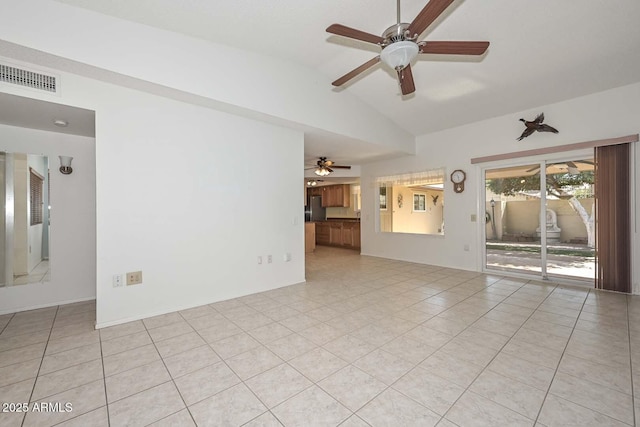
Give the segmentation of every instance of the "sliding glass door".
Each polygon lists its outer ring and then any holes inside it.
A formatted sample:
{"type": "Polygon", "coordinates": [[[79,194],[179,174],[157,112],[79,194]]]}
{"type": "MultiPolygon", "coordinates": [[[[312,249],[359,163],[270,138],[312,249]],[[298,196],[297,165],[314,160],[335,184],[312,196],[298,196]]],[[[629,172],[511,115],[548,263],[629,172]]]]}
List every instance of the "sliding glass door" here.
{"type": "Polygon", "coordinates": [[[528,164],[526,165],[487,170],[485,174],[486,191],[485,204],[485,229],[486,267],[490,269],[507,270],[518,272],[542,274],[542,267],[541,246],[536,235],[536,229],[539,223],[539,215],[541,203],[539,190],[540,182],[540,164],[528,164]]]}
{"type": "Polygon", "coordinates": [[[558,276],[582,280],[595,278],[595,228],[593,187],[594,181],[594,158],[587,156],[580,156],[575,158],[489,169],[485,170],[485,203],[486,215],[485,238],[486,269],[510,271],[533,274],[539,277],[558,276]]]}

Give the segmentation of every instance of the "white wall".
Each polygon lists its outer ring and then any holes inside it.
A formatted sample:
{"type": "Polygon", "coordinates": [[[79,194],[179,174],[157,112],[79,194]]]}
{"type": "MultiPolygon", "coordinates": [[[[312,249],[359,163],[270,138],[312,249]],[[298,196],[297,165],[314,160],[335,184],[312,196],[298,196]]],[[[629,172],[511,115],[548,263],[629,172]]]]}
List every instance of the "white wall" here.
{"type": "Polygon", "coordinates": [[[38,307],[95,298],[96,292],[95,281],[95,146],[93,138],[89,138],[15,127],[0,125],[0,151],[41,154],[56,160],[59,154],[74,156],[74,173],[67,176],[60,174],[52,160],[51,167],[51,202],[52,210],[50,239],[51,282],[12,286],[0,288],[0,313],[8,313],[38,307]]]}
{"type": "Polygon", "coordinates": [[[304,235],[301,202],[303,189],[299,184],[303,175],[303,134],[298,132],[207,109],[118,88],[101,88],[92,94],[97,116],[97,288],[97,315],[99,327],[258,292],[304,281],[304,235]],[[112,275],[143,270],[143,284],[124,288],[112,288],[112,275]],[[257,256],[273,255],[273,264],[257,265],[257,256]],[[283,262],[284,253],[292,253],[292,262],[283,262]]]}
{"type": "MultiPolygon", "coordinates": [[[[96,240],[76,232],[71,238],[82,241],[86,253],[95,253],[95,263],[87,266],[93,276],[83,284],[97,290],[97,325],[101,327],[271,289],[304,281],[304,220],[301,210],[304,142],[302,133],[213,110],[171,100],[61,72],[63,89],[61,97],[32,93],[4,87],[0,89],[12,93],[94,110],[96,114],[95,169],[96,215],[87,207],[76,212],[83,217],[95,219],[96,240]],[[143,270],[143,285],[118,288],[112,286],[113,275],[143,270]],[[257,265],[257,256],[273,255],[273,263],[257,265]],[[263,173],[265,164],[277,166],[269,173],[263,173]],[[290,262],[283,261],[285,252],[293,254],[290,262]]],[[[74,155],[74,173],[66,177],[56,174],[57,179],[78,179],[93,166],[94,159],[84,159],[71,152],[50,154],[74,155]]],[[[57,265],[55,245],[52,249],[52,280],[62,268],[72,274],[73,267],[57,265]]],[[[56,243],[57,211],[52,209],[52,246],[56,243]]],[[[59,199],[52,178],[52,202],[59,199]]]]}
{"type": "MultiPolygon", "coordinates": [[[[470,164],[470,158],[531,149],[636,134],[640,132],[640,83],[599,93],[471,124],[419,137],[416,156],[364,165],[362,169],[362,254],[372,255],[471,270],[481,269],[480,230],[484,223],[484,202],[480,207],[479,196],[482,187],[480,166],[470,164]],[[445,200],[445,237],[378,233],[375,228],[376,202],[374,178],[378,176],[435,169],[442,166],[446,167],[445,200]],[[559,134],[535,134],[520,142],[515,141],[524,128],[518,118],[532,119],[540,112],[545,112],[546,122],[559,129],[559,134]],[[448,177],[451,172],[459,167],[467,173],[465,191],[460,194],[454,193],[448,177]],[[479,214],[480,223],[471,222],[471,214],[479,214]],[[469,251],[464,250],[465,245],[469,246],[469,251]]],[[[640,292],[638,268],[640,264],[640,238],[638,233],[639,217],[635,215],[635,230],[633,235],[634,253],[634,279],[635,293],[640,292]]],[[[635,180],[636,190],[640,188],[640,150],[636,149],[634,162],[636,170],[635,180]]],[[[636,197],[636,212],[640,211],[640,197],[636,197]]]]}

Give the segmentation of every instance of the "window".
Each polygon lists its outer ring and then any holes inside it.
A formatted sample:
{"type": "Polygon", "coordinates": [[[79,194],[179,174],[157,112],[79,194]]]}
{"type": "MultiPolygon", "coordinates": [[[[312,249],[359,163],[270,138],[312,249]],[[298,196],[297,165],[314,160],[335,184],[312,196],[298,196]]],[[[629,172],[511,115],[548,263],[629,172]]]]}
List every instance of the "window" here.
{"type": "Polygon", "coordinates": [[[413,198],[414,202],[413,211],[416,212],[426,212],[425,199],[426,201],[426,194],[413,193],[413,198]]]}
{"type": "Polygon", "coordinates": [[[30,225],[42,224],[43,220],[43,187],[44,177],[40,175],[31,168],[29,168],[30,174],[29,178],[30,192],[29,190],[30,198],[30,225]]]}
{"type": "Polygon", "coordinates": [[[379,192],[379,206],[380,210],[387,210],[387,190],[386,186],[381,186],[379,192]]]}
{"type": "Polygon", "coordinates": [[[390,176],[377,177],[376,182],[378,186],[380,199],[378,220],[379,230],[385,232],[421,234],[444,234],[444,186],[445,172],[443,168],[421,172],[402,174],[390,176]]]}

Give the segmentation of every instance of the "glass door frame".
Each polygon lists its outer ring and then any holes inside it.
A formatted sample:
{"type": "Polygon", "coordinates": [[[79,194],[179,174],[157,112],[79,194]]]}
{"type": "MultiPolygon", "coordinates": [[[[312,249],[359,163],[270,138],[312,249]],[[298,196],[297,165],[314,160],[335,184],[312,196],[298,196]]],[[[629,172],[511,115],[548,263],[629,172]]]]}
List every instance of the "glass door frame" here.
{"type": "MultiPolygon", "coordinates": [[[[478,195],[477,218],[485,218],[486,190],[486,170],[539,164],[540,168],[540,179],[541,187],[546,181],[546,163],[573,161],[582,158],[592,158],[594,154],[594,149],[583,149],[570,151],[489,162],[477,165],[478,187],[478,195]]],[[[593,287],[593,279],[583,279],[566,276],[554,275],[550,279],[547,273],[547,244],[541,244],[541,273],[529,273],[512,270],[502,270],[487,268],[486,231],[486,224],[482,221],[477,221],[478,229],[479,271],[486,274],[495,274],[533,280],[553,281],[557,283],[593,287]]],[[[540,189],[540,201],[539,224],[546,224],[546,212],[547,196],[546,187],[540,189]]],[[[546,227],[541,227],[541,242],[546,242],[547,232],[546,227]]]]}

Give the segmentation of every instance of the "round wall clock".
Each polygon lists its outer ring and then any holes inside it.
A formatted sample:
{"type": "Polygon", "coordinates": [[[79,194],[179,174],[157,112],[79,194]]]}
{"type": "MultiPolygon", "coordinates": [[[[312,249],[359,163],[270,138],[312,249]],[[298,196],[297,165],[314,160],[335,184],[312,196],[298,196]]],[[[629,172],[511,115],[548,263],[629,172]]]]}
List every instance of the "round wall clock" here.
{"type": "Polygon", "coordinates": [[[454,185],[454,191],[457,193],[462,193],[464,190],[464,183],[466,179],[466,174],[463,170],[457,169],[452,172],[450,177],[452,182],[454,185]]]}

